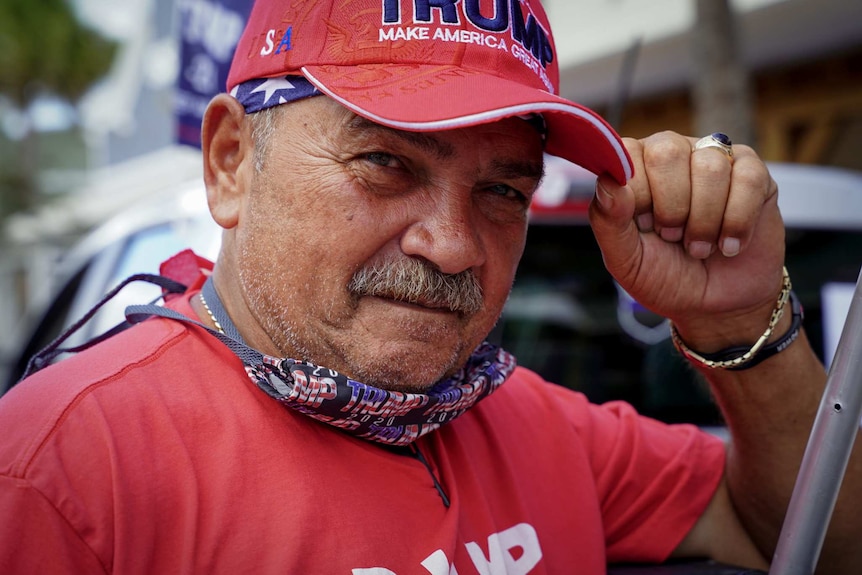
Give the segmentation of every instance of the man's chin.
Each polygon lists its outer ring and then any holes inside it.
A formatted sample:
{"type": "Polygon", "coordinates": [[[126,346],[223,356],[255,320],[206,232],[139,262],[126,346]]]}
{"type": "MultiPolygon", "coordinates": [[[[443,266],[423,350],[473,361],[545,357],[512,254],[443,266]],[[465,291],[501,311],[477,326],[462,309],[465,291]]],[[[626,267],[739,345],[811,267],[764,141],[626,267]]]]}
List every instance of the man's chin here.
{"type": "Polygon", "coordinates": [[[467,359],[454,352],[448,357],[430,357],[417,352],[408,357],[401,355],[393,355],[386,358],[376,357],[353,368],[351,377],[363,383],[387,390],[405,393],[425,393],[440,381],[457,372],[467,359]]]}
{"type": "Polygon", "coordinates": [[[440,381],[446,378],[446,375],[439,372],[435,375],[429,375],[425,373],[418,373],[414,372],[410,373],[388,374],[383,377],[378,373],[372,378],[359,379],[362,382],[388,391],[406,393],[426,393],[440,381]]]}

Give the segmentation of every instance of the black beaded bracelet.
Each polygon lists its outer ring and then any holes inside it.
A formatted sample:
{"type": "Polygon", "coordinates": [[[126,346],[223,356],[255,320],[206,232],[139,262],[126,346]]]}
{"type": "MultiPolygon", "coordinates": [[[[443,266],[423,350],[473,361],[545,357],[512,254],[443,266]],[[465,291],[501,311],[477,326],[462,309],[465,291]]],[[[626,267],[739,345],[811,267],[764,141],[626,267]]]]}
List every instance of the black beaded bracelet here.
{"type": "MultiPolygon", "coordinates": [[[[791,291],[789,295],[789,301],[792,313],[792,323],[787,332],[780,338],[770,344],[764,346],[747,362],[737,366],[726,368],[732,371],[744,370],[755,366],[784,350],[798,338],[804,317],[804,311],[795,292],[791,291]]],[[[706,360],[718,362],[731,360],[742,355],[749,350],[749,346],[734,346],[712,354],[699,354],[706,360]]]]}

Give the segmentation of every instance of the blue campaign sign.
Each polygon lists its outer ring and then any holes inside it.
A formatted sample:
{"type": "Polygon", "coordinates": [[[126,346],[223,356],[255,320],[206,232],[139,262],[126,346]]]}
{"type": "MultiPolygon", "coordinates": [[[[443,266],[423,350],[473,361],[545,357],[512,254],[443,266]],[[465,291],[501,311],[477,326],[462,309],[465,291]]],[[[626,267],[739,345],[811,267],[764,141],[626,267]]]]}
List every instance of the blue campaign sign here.
{"type": "Polygon", "coordinates": [[[177,4],[180,27],[180,68],[176,93],[175,110],[177,125],[177,142],[200,148],[202,117],[208,102],[216,94],[225,90],[226,81],[234,50],[251,10],[253,0],[179,0],[177,4]]]}

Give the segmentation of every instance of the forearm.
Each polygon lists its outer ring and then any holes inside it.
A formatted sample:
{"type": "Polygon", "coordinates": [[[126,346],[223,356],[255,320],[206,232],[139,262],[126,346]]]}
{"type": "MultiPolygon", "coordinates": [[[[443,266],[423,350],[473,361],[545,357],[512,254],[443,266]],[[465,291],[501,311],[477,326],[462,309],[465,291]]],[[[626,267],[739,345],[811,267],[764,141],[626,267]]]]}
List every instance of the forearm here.
{"type": "MultiPolygon", "coordinates": [[[[796,341],[776,356],[750,369],[739,371],[699,368],[711,385],[715,398],[723,412],[732,437],[728,452],[727,481],[734,506],[745,528],[766,557],[772,556],[826,380],[825,371],[802,333],[796,341]]],[[[862,526],[856,505],[846,503],[850,496],[861,493],[862,466],[857,455],[851,462],[820,562],[822,572],[845,573],[848,565],[858,564],[861,548],[857,543],[862,526]]],[[[759,329],[742,322],[737,328],[748,332],[749,342],[763,326],[763,319],[759,329]]],[[[777,327],[773,340],[790,328],[790,317],[784,317],[777,327]]],[[[711,341],[701,337],[701,345],[721,345],[723,331],[719,329],[711,333],[719,338],[711,341]]],[[[697,330],[692,330],[688,336],[697,339],[697,330]]]]}

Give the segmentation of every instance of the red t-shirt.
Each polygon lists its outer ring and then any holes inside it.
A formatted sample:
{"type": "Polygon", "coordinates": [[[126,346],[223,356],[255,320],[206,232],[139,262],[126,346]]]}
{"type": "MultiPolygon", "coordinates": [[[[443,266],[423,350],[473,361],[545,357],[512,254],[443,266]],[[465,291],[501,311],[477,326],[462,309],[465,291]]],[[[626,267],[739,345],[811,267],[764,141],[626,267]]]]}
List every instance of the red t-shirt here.
{"type": "MultiPolygon", "coordinates": [[[[156,317],[41,372],[17,386],[0,400],[0,518],[0,573],[299,573],[359,575],[545,573],[603,574],[608,561],[663,561],[685,535],[710,500],[723,471],[723,444],[691,426],[667,426],[638,416],[627,404],[590,405],[582,395],[541,380],[536,374],[520,368],[501,388],[458,419],[416,442],[452,503],[445,507],[427,468],[418,459],[354,437],[281,406],[250,382],[239,360],[216,339],[197,327],[156,317]]],[[[193,317],[187,295],[171,305],[193,317]]]]}

